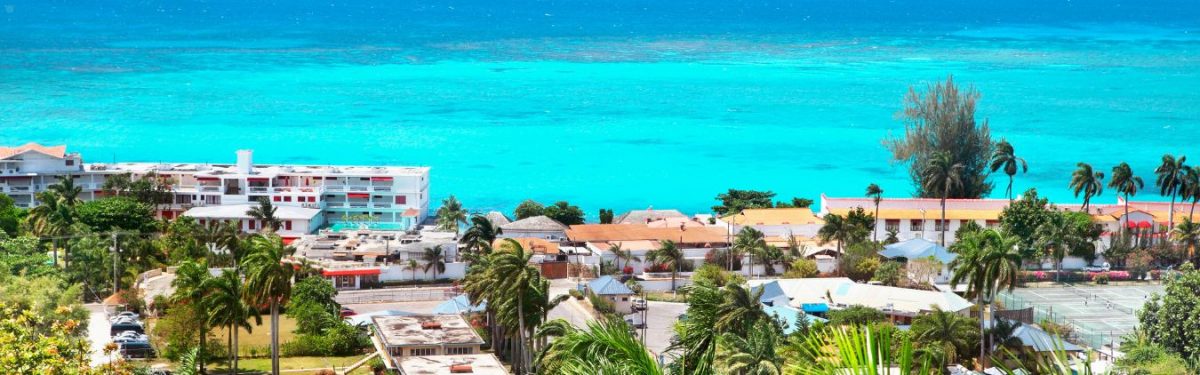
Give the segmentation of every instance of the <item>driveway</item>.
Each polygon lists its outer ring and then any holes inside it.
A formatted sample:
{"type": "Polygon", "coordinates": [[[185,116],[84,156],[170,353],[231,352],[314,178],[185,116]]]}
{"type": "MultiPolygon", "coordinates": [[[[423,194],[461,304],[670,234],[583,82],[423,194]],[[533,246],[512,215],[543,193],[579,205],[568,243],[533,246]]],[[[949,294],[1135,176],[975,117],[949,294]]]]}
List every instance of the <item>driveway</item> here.
{"type": "Polygon", "coordinates": [[[653,352],[656,356],[663,353],[670,344],[670,339],[675,335],[674,326],[678,317],[686,312],[687,305],[683,303],[648,301],[647,318],[647,324],[645,342],[647,348],[653,352]]]}
{"type": "Polygon", "coordinates": [[[109,362],[110,358],[104,354],[104,347],[111,342],[110,331],[110,323],[108,320],[108,314],[103,305],[97,304],[87,304],[83,306],[89,311],[88,332],[88,339],[90,343],[90,352],[89,356],[93,367],[95,367],[109,362]]]}

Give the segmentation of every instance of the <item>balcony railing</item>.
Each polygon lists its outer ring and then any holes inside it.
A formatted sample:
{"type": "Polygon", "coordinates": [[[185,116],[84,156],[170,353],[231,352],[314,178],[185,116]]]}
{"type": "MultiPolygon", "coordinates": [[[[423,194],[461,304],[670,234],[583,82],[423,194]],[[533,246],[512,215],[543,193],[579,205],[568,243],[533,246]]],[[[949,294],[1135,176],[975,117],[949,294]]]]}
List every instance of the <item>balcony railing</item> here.
{"type": "Polygon", "coordinates": [[[368,186],[348,186],[345,188],[349,191],[359,191],[364,192],[368,191],[368,186]]]}
{"type": "Polygon", "coordinates": [[[220,191],[220,187],[218,186],[200,186],[196,189],[202,192],[218,192],[220,191]]]}
{"type": "Polygon", "coordinates": [[[388,192],[392,191],[392,187],[390,186],[375,186],[371,188],[374,190],[372,191],[383,192],[388,192]]]}
{"type": "Polygon", "coordinates": [[[249,187],[248,190],[251,193],[267,193],[268,191],[268,187],[249,187]]]}
{"type": "Polygon", "coordinates": [[[392,206],[392,204],[388,203],[373,203],[372,206],[374,208],[391,208],[392,206]]]}
{"type": "Polygon", "coordinates": [[[365,203],[350,203],[349,206],[351,208],[367,208],[369,204],[365,203]]]}

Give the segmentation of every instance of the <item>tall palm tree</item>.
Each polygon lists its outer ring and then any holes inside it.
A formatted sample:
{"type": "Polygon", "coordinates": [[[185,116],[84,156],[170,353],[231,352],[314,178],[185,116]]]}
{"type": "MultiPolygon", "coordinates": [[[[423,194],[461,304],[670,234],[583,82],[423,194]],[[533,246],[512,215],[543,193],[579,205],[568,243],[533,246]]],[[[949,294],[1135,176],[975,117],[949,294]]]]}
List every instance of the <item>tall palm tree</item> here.
{"type": "Polygon", "coordinates": [[[843,245],[847,243],[852,237],[855,230],[853,223],[847,220],[843,216],[831,213],[824,217],[824,223],[818,231],[817,235],[820,245],[824,245],[830,242],[836,242],[836,251],[839,257],[838,264],[838,274],[842,274],[841,265],[843,257],[843,245]]]}
{"type": "Polygon", "coordinates": [[[628,266],[630,262],[635,261],[642,262],[640,257],[633,256],[631,250],[623,250],[619,243],[610,244],[608,251],[614,254],[615,259],[617,260],[616,264],[618,271],[623,273],[623,268],[620,261],[624,261],[626,266],[628,266]]]}
{"type": "Polygon", "coordinates": [[[1070,225],[1062,214],[1056,212],[1034,230],[1035,243],[1039,247],[1046,250],[1046,255],[1051,257],[1055,262],[1056,278],[1056,282],[1059,281],[1058,276],[1061,272],[1062,261],[1070,247],[1072,239],[1070,225]]]}
{"type": "Polygon", "coordinates": [[[974,328],[970,319],[953,312],[944,311],[939,307],[934,306],[934,311],[916,318],[912,325],[912,331],[915,341],[925,346],[935,346],[946,355],[942,357],[943,362],[939,368],[944,368],[949,363],[955,362],[959,355],[959,348],[966,348],[972,343],[972,339],[975,335],[974,328]]]}
{"type": "MultiPolygon", "coordinates": [[[[954,244],[953,249],[959,256],[949,265],[954,272],[950,282],[954,287],[965,282],[967,287],[966,297],[974,297],[982,317],[985,307],[990,305],[1001,289],[1010,291],[1016,286],[1021,260],[1017,245],[1020,241],[1017,237],[991,229],[970,233],[954,244]]],[[[980,358],[985,359],[986,340],[980,340],[980,358]]],[[[980,318],[980,335],[983,336],[985,322],[980,318]]]]}
{"type": "Polygon", "coordinates": [[[464,223],[467,219],[466,212],[461,204],[454,195],[451,195],[442,201],[442,206],[436,211],[435,218],[436,225],[439,230],[458,232],[460,223],[464,223]]]}
{"type": "Polygon", "coordinates": [[[672,291],[676,291],[676,281],[677,275],[684,260],[684,256],[683,252],[673,240],[665,240],[660,242],[659,248],[647,252],[646,257],[646,261],[665,266],[670,269],[672,283],[671,285],[672,291]]]}
{"type": "Polygon", "coordinates": [[[250,208],[246,213],[247,216],[262,223],[262,229],[277,232],[282,222],[276,215],[277,207],[274,207],[270,200],[261,197],[258,201],[258,206],[250,208]]]}
{"type": "Polygon", "coordinates": [[[72,208],[83,201],[78,197],[82,192],[82,188],[74,184],[73,177],[68,176],[68,177],[62,179],[57,183],[47,186],[47,190],[54,191],[61,200],[61,204],[62,204],[72,208]]]}
{"type": "Polygon", "coordinates": [[[941,197],[941,245],[946,246],[946,234],[948,225],[946,225],[946,201],[951,191],[957,187],[962,187],[962,177],[963,165],[954,161],[949,153],[944,151],[938,151],[933,154],[929,163],[923,172],[923,180],[926,186],[922,187],[927,191],[940,193],[941,197]]]}
{"type": "MultiPolygon", "coordinates": [[[[502,311],[500,315],[500,320],[512,322],[515,317],[519,356],[517,361],[520,372],[524,372],[529,370],[531,362],[529,355],[530,345],[526,336],[529,332],[528,319],[539,314],[529,311],[529,305],[525,302],[534,294],[538,294],[536,289],[543,285],[541,276],[537,269],[528,264],[532,258],[533,252],[527,252],[516,240],[508,239],[504,245],[504,251],[498,252],[491,265],[493,274],[492,280],[497,283],[493,286],[499,291],[493,298],[488,300],[489,305],[494,303],[500,306],[502,311]]],[[[514,324],[509,323],[510,327],[514,324]]]]}
{"type": "Polygon", "coordinates": [[[1001,139],[996,145],[990,160],[990,169],[992,173],[1002,169],[1009,178],[1005,194],[1012,201],[1014,196],[1012,189],[1014,176],[1019,172],[1026,173],[1028,168],[1025,159],[1016,156],[1012,145],[1004,139],[1001,139]]]}
{"type": "Polygon", "coordinates": [[[438,275],[445,272],[446,267],[445,258],[441,245],[424,248],[423,253],[421,256],[423,262],[425,263],[424,270],[427,274],[432,268],[433,272],[433,279],[436,280],[438,275]]]}
{"type": "Polygon", "coordinates": [[[731,257],[736,255],[739,259],[742,254],[750,254],[749,270],[747,270],[747,275],[753,276],[752,270],[754,265],[753,260],[753,255],[760,252],[767,244],[763,233],[752,227],[746,226],[736,235],[732,248],[734,250],[730,255],[731,257]]]}
{"type": "Polygon", "coordinates": [[[735,336],[745,336],[755,324],[761,321],[768,321],[772,318],[763,309],[760,301],[765,289],[750,290],[737,284],[730,283],[722,290],[723,300],[716,310],[717,319],[713,328],[720,332],[727,332],[735,336]]]}
{"type": "Polygon", "coordinates": [[[1162,163],[1154,170],[1157,177],[1156,184],[1160,190],[1160,195],[1171,197],[1169,209],[1169,215],[1168,228],[1174,228],[1174,206],[1175,200],[1185,182],[1186,175],[1188,168],[1186,165],[1186,156],[1182,155],[1176,158],[1168,153],[1162,157],[1162,163]]]}
{"type": "Polygon", "coordinates": [[[877,241],[878,223],[879,213],[879,207],[882,200],[883,189],[878,185],[872,182],[866,189],[866,196],[872,199],[875,208],[874,217],[876,218],[876,222],[872,229],[872,241],[877,241]]]}
{"type": "Polygon", "coordinates": [[[475,214],[470,217],[470,226],[464,233],[462,237],[465,252],[476,255],[490,253],[492,244],[495,240],[502,232],[501,228],[495,225],[486,216],[479,214],[475,214]]]}
{"type": "Polygon", "coordinates": [[[541,373],[576,375],[611,375],[622,374],[661,375],[665,374],[655,358],[632,333],[625,322],[617,319],[589,321],[586,329],[578,329],[568,325],[564,327],[566,331],[562,336],[552,342],[540,360],[541,373]]]}
{"type": "Polygon", "coordinates": [[[1121,223],[1123,230],[1128,230],[1128,225],[1129,201],[1130,197],[1136,195],[1139,190],[1144,187],[1144,183],[1141,177],[1135,175],[1130,167],[1127,163],[1123,162],[1113,167],[1111,179],[1108,186],[1114,189],[1117,193],[1125,195],[1124,214],[1125,220],[1121,223]]]}
{"type": "Polygon", "coordinates": [[[208,310],[206,323],[212,326],[223,326],[227,328],[229,333],[230,370],[236,375],[238,367],[239,357],[238,349],[239,343],[238,338],[240,330],[252,331],[253,327],[248,320],[254,317],[256,324],[261,324],[261,318],[254,307],[246,303],[241,294],[241,278],[236,271],[224,270],[220,276],[206,280],[205,289],[210,291],[203,301],[208,310]]]}
{"type": "Polygon", "coordinates": [[[768,321],[760,321],[755,327],[744,335],[725,334],[719,337],[719,347],[715,363],[718,370],[724,374],[767,375],[777,375],[783,373],[782,360],[777,354],[776,342],[781,336],[768,321]]]}
{"type": "MultiPolygon", "coordinates": [[[[207,317],[205,299],[208,293],[207,285],[210,278],[206,263],[198,263],[191,261],[183,261],[176,271],[176,278],[170,283],[175,290],[171,297],[171,303],[192,308],[195,317],[207,317]]],[[[200,318],[197,328],[199,343],[197,348],[199,360],[200,373],[204,373],[205,357],[205,348],[208,331],[206,323],[208,319],[200,318]]]]}
{"type": "Polygon", "coordinates": [[[68,235],[75,219],[75,211],[52,189],[35,194],[40,204],[29,211],[27,222],[30,228],[30,232],[39,237],[50,238],[53,252],[53,265],[58,266],[58,237],[68,235]]]}
{"type": "Polygon", "coordinates": [[[404,269],[409,270],[412,274],[412,280],[415,281],[415,271],[421,268],[420,264],[414,259],[409,258],[407,262],[403,263],[404,269]]]}
{"type": "Polygon", "coordinates": [[[1200,241],[1200,223],[1193,222],[1191,217],[1185,217],[1180,223],[1170,230],[1169,234],[1172,240],[1182,244],[1189,257],[1193,259],[1197,258],[1196,246],[1200,241]]]}
{"type": "Polygon", "coordinates": [[[1184,183],[1182,187],[1181,201],[1187,200],[1191,200],[1188,218],[1193,217],[1197,203],[1200,203],[1200,166],[1195,166],[1186,170],[1184,183]]]}
{"type": "Polygon", "coordinates": [[[290,296],[294,269],[291,265],[282,262],[283,255],[289,251],[278,236],[269,234],[253,236],[250,241],[251,252],[242,260],[242,267],[245,271],[246,279],[246,284],[242,292],[247,302],[254,306],[270,305],[271,328],[272,375],[279,375],[279,345],[278,341],[279,329],[279,307],[287,302],[290,296]]]}
{"type": "Polygon", "coordinates": [[[1082,192],[1083,198],[1082,212],[1088,213],[1089,206],[1091,197],[1100,195],[1104,189],[1103,180],[1105,176],[1103,172],[1094,172],[1090,164],[1079,162],[1081,163],[1077,163],[1077,168],[1073,173],[1069,186],[1077,198],[1082,192]]]}

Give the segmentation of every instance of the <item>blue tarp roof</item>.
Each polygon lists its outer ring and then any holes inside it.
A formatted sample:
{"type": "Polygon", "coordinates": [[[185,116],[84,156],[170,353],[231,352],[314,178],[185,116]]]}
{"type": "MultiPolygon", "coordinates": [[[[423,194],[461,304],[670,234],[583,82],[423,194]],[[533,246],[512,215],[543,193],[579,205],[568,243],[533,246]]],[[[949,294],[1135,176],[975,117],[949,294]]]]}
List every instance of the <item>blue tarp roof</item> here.
{"type": "MultiPolygon", "coordinates": [[[[775,316],[784,321],[787,325],[784,330],[785,334],[793,333],[797,327],[799,312],[801,311],[792,307],[784,305],[777,305],[775,306],[764,306],[763,309],[767,314],[775,316]]],[[[827,322],[827,320],[816,316],[805,314],[805,318],[810,326],[817,322],[827,322]]]]}
{"type": "Polygon", "coordinates": [[[619,281],[608,275],[595,279],[588,283],[588,289],[593,293],[597,295],[626,295],[635,294],[632,290],[619,281]]]}
{"type": "Polygon", "coordinates": [[[764,290],[762,295],[759,300],[760,303],[770,303],[781,297],[787,299],[786,295],[783,291],[777,280],[757,286],[751,289],[751,293],[755,293],[760,288],[764,290]]]}
{"type": "Polygon", "coordinates": [[[478,305],[471,305],[469,298],[466,294],[461,294],[453,298],[438,305],[433,311],[434,314],[445,315],[454,315],[471,312],[483,312],[486,308],[486,301],[482,302],[478,305]]]}
{"type": "Polygon", "coordinates": [[[949,263],[958,256],[945,248],[933,242],[920,238],[915,238],[886,246],[878,253],[882,256],[888,258],[895,258],[902,257],[911,260],[932,257],[944,263],[949,263]]]}

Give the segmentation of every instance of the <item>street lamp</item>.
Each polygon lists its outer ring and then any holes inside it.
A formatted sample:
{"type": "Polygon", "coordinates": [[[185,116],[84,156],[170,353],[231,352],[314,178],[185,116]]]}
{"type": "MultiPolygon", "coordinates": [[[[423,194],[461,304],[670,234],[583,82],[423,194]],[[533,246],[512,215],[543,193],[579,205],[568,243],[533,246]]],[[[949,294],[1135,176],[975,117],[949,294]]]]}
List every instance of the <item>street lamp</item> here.
{"type": "Polygon", "coordinates": [[[920,211],[922,215],[921,226],[921,239],[925,239],[926,217],[926,210],[922,208],[920,211]]]}

